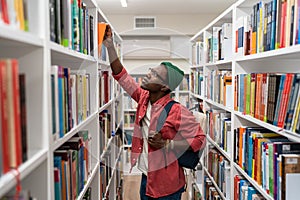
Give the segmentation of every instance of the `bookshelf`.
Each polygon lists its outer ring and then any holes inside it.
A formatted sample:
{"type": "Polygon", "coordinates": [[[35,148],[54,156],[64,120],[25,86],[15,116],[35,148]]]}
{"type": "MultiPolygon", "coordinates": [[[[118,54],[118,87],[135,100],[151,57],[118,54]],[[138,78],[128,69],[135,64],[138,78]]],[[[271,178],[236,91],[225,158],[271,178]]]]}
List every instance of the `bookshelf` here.
{"type": "MultiPolygon", "coordinates": [[[[292,197],[284,196],[283,191],[288,191],[296,196],[300,193],[292,189],[287,182],[280,181],[286,178],[284,170],[289,166],[282,163],[282,159],[292,157],[297,161],[300,153],[297,149],[300,145],[299,121],[297,114],[299,96],[298,75],[300,71],[298,66],[300,49],[298,43],[298,15],[293,15],[292,9],[300,7],[296,1],[289,1],[282,5],[282,1],[275,1],[239,0],[227,9],[189,40],[192,44],[190,82],[192,107],[202,101],[208,118],[206,133],[208,143],[201,161],[202,168],[194,173],[194,185],[203,185],[198,188],[204,199],[213,194],[220,199],[243,199],[243,195],[248,192],[248,199],[256,198],[261,199],[292,199],[292,197]],[[273,148],[280,148],[286,144],[289,150],[282,152],[273,148]],[[279,89],[279,83],[274,82],[278,79],[282,80],[282,95],[279,89]],[[291,17],[287,17],[285,22],[280,23],[286,11],[291,17]],[[287,118],[287,112],[291,113],[292,119],[287,118]],[[229,175],[229,180],[222,179],[229,175]],[[200,182],[198,177],[204,177],[200,182]],[[280,99],[281,95],[286,97],[280,99]],[[272,77],[280,76],[276,79],[272,77]],[[214,162],[218,163],[211,166],[214,162]]],[[[295,171],[289,172],[293,175],[300,172],[295,171]]],[[[298,178],[295,183],[300,183],[298,178]]]]}
{"type": "MultiPolygon", "coordinates": [[[[122,142],[118,131],[122,124],[123,119],[122,94],[120,87],[111,75],[110,65],[106,56],[106,50],[98,39],[98,35],[102,29],[97,29],[101,22],[110,23],[95,0],[76,0],[73,5],[68,1],[59,1],[55,0],[43,1],[35,0],[31,1],[23,0],[17,2],[20,9],[17,11],[8,3],[8,16],[1,15],[0,22],[1,104],[1,129],[0,140],[1,144],[0,159],[0,198],[19,194],[25,198],[29,195],[36,199],[65,199],[66,196],[81,199],[88,195],[93,199],[116,199],[120,194],[120,188],[122,180],[122,142]],[[17,16],[18,20],[14,21],[10,16],[17,16]],[[15,104],[7,104],[11,98],[15,104]],[[5,133],[14,137],[5,138],[5,133]],[[25,73],[25,80],[20,76],[25,73]],[[22,146],[15,145],[22,141],[22,146]],[[9,113],[8,117],[2,113],[9,113]],[[17,130],[15,135],[12,130],[17,130]]],[[[122,60],[121,50],[122,39],[115,31],[114,36],[115,45],[122,60]]],[[[1,8],[6,9],[1,1],[1,8]]]]}

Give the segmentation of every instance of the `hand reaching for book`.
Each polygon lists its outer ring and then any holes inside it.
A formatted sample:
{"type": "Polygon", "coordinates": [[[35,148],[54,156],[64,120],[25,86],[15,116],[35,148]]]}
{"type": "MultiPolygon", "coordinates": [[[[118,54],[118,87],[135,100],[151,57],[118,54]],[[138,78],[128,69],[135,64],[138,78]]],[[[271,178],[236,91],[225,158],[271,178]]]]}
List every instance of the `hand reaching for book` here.
{"type": "Polygon", "coordinates": [[[104,33],[103,44],[106,45],[104,46],[108,48],[110,47],[114,47],[113,39],[112,36],[112,32],[111,28],[109,24],[106,25],[105,35],[104,33]]]}

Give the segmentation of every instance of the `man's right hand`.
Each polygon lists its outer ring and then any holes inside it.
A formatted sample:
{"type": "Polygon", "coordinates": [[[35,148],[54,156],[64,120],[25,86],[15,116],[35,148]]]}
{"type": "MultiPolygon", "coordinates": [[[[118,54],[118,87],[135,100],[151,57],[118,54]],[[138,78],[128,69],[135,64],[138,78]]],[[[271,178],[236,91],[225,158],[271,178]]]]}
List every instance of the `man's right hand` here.
{"type": "Polygon", "coordinates": [[[105,35],[104,33],[103,44],[106,45],[104,46],[108,48],[110,47],[114,47],[113,39],[112,36],[112,32],[111,28],[109,24],[106,25],[105,35]]]}

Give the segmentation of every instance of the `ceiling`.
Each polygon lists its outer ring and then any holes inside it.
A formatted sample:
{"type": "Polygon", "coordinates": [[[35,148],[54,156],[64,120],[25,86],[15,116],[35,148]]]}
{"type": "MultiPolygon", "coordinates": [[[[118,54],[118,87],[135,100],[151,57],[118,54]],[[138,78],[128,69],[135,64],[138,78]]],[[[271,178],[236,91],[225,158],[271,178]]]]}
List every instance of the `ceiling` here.
{"type": "Polygon", "coordinates": [[[225,10],[237,0],[127,0],[128,7],[124,8],[121,5],[120,0],[96,0],[104,14],[109,15],[160,15],[165,14],[170,15],[174,14],[178,15],[179,14],[183,15],[200,14],[217,14],[221,13],[225,10]]]}

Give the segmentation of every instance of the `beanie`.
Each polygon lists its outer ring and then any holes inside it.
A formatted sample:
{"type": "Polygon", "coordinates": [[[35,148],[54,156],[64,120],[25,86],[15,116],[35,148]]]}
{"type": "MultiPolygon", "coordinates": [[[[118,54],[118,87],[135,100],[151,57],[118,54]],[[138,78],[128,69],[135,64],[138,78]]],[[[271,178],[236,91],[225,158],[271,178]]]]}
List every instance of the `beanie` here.
{"type": "Polygon", "coordinates": [[[161,64],[165,65],[167,69],[168,73],[168,85],[172,92],[175,88],[179,87],[178,86],[181,82],[183,80],[184,72],[176,66],[169,62],[162,62],[161,64]]]}

